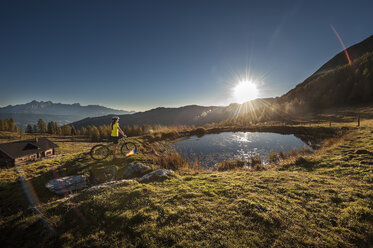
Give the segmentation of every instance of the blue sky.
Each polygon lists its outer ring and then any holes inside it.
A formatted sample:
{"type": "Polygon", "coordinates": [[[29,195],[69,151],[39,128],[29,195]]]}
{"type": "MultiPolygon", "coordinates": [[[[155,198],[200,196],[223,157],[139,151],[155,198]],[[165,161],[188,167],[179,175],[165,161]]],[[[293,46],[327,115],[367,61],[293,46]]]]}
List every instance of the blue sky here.
{"type": "Polygon", "coordinates": [[[4,1],[0,2],[0,105],[16,104],[39,100],[68,103],[95,104],[130,110],[144,110],[160,106],[179,106],[192,104],[207,105],[226,105],[233,101],[231,97],[232,89],[243,76],[248,75],[258,84],[259,97],[273,97],[282,95],[306,78],[342,49],[329,24],[334,25],[347,47],[373,34],[373,1],[203,1],[93,1],[66,0],[54,1],[4,1]]]}

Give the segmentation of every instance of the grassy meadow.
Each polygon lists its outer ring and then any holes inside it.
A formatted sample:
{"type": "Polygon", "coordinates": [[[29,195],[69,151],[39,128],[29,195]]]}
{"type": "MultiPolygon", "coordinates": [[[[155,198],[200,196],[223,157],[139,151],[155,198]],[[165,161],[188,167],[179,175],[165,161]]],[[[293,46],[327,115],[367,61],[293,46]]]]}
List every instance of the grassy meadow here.
{"type": "MultiPolygon", "coordinates": [[[[67,138],[50,137],[59,145],[58,156],[14,168],[0,169],[0,196],[1,202],[0,225],[0,241],[7,247],[213,247],[370,247],[373,242],[373,121],[363,120],[360,128],[356,128],[356,122],[342,123],[337,127],[350,127],[349,131],[340,136],[328,140],[323,147],[312,154],[294,154],[263,169],[253,170],[236,169],[224,171],[202,171],[195,167],[191,168],[186,165],[177,167],[176,163],[183,163],[182,159],[170,156],[168,162],[160,159],[159,147],[144,137],[131,137],[130,141],[136,142],[140,148],[140,154],[127,159],[106,160],[98,162],[91,159],[87,153],[95,143],[67,138]],[[92,192],[75,193],[69,197],[61,198],[48,191],[44,186],[47,181],[55,177],[82,174],[88,176],[90,169],[116,165],[120,175],[127,164],[134,161],[154,162],[165,167],[172,162],[178,171],[174,177],[163,182],[141,184],[134,180],[126,180],[114,186],[92,192]],[[27,185],[34,190],[23,191],[18,176],[27,179],[27,185]],[[29,195],[33,193],[37,196],[34,200],[29,195]],[[28,192],[29,202],[23,192],[28,192]]],[[[329,123],[325,121],[316,125],[328,127],[329,123]]]]}

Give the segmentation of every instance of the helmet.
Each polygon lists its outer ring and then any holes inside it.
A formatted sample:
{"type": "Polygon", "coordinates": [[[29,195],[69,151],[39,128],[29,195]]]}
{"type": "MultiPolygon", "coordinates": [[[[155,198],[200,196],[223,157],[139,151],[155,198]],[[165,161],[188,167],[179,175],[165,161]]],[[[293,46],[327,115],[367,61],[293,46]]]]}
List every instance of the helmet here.
{"type": "Polygon", "coordinates": [[[112,120],[119,120],[120,119],[119,116],[114,116],[113,115],[112,120]]]}

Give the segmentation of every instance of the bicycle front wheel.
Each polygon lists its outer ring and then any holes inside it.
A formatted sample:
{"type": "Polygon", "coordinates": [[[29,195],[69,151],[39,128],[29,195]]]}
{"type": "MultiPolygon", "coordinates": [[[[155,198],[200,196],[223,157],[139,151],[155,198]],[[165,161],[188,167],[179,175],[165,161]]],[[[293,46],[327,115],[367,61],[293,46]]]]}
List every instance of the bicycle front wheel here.
{"type": "Polygon", "coordinates": [[[127,142],[123,144],[121,148],[121,153],[122,153],[124,157],[129,157],[137,153],[137,147],[135,143],[131,142],[127,142]]]}
{"type": "Polygon", "coordinates": [[[104,145],[100,144],[102,145],[96,145],[93,147],[92,148],[90,152],[90,156],[95,160],[102,160],[106,158],[110,155],[110,151],[108,147],[104,145]]]}

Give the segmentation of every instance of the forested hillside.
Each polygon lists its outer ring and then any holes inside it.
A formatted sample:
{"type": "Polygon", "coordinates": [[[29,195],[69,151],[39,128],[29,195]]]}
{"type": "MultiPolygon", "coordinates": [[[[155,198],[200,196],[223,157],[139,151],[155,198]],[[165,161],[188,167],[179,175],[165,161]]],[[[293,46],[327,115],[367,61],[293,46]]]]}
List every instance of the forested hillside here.
{"type": "Polygon", "coordinates": [[[277,106],[281,105],[284,106],[287,112],[320,111],[324,109],[336,107],[352,106],[356,105],[369,104],[373,103],[373,52],[370,52],[353,61],[351,65],[347,64],[325,72],[304,83],[299,85],[277,100],[275,104],[277,106]]]}

